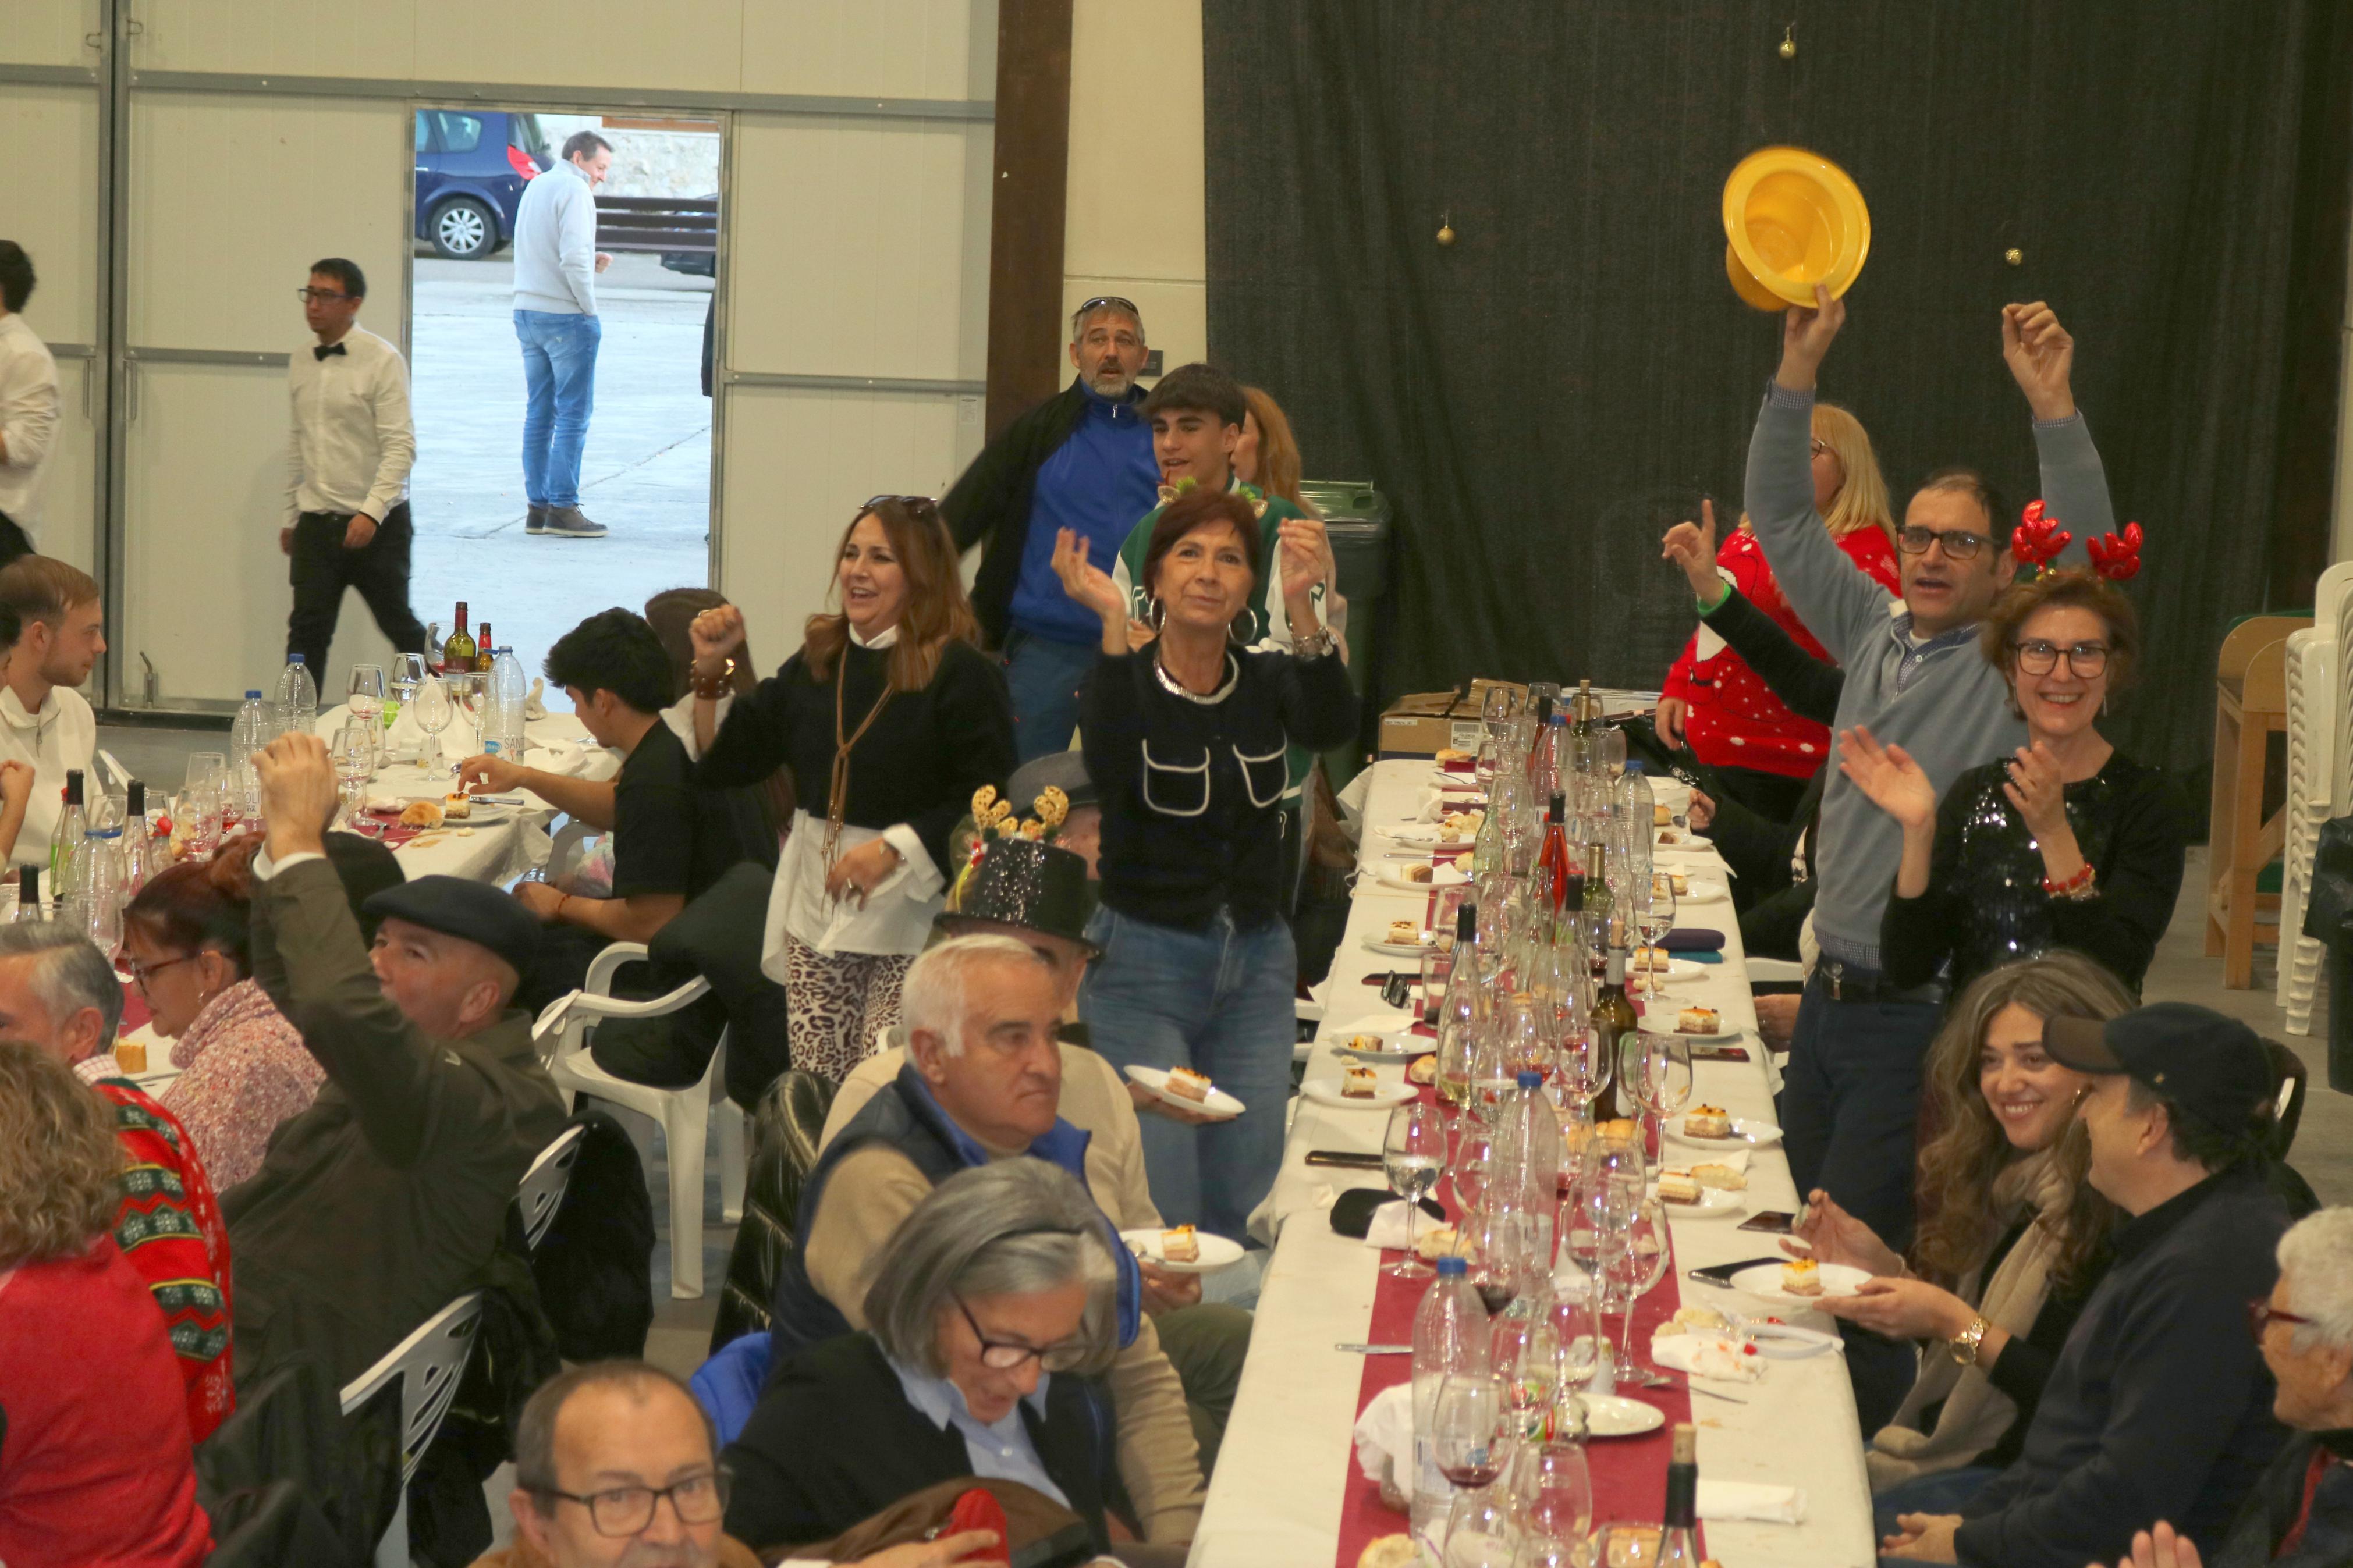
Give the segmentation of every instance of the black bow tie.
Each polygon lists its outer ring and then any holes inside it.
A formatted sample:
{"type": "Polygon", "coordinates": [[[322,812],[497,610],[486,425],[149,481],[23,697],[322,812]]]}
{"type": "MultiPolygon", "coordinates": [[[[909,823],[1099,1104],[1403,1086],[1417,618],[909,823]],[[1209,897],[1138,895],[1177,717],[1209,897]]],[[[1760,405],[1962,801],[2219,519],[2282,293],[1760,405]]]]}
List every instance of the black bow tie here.
{"type": "Polygon", "coordinates": [[[346,355],[347,352],[345,345],[340,342],[333,344],[314,346],[313,351],[315,360],[322,361],[332,355],[346,355]]]}

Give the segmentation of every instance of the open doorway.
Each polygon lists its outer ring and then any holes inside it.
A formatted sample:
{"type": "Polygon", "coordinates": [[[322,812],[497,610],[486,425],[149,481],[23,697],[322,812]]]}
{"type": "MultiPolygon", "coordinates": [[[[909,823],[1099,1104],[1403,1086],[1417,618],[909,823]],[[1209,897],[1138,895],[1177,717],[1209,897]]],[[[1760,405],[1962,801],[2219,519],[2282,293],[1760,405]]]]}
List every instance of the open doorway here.
{"type": "Polygon", "coordinates": [[[636,610],[653,591],[708,583],[712,416],[704,372],[714,278],[723,125],[706,119],[492,110],[473,106],[417,109],[410,363],[417,451],[412,483],[416,541],[410,592],[416,614],[447,636],[462,600],[477,637],[483,620],[534,675],[553,640],[589,614],[617,603],[636,610]],[[597,190],[598,250],[612,258],[594,281],[601,334],[579,484],[582,511],[611,532],[593,541],[528,534],[521,454],[527,385],[512,314],[514,217],[528,181],[547,176],[568,137],[584,129],[605,138],[614,152],[608,177],[597,190]]]}

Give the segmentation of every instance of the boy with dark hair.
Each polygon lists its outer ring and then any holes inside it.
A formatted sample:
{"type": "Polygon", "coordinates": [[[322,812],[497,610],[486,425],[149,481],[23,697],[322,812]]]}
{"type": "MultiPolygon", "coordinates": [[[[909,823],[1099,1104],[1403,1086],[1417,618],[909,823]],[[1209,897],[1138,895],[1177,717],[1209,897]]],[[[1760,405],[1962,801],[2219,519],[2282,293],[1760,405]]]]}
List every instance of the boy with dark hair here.
{"type": "Polygon", "coordinates": [[[17,243],[0,239],[0,568],[35,550],[31,533],[37,520],[40,483],[60,416],[56,363],[45,343],[21,318],[35,286],[35,272],[29,258],[17,243]]]}
{"type": "Polygon", "coordinates": [[[62,795],[68,772],[89,770],[95,749],[95,717],[79,689],[106,649],[99,585],[89,574],[65,562],[29,553],[0,569],[0,621],[14,617],[20,627],[0,670],[0,761],[22,762],[34,772],[30,798],[10,861],[16,866],[46,866],[63,810],[62,795]]]}

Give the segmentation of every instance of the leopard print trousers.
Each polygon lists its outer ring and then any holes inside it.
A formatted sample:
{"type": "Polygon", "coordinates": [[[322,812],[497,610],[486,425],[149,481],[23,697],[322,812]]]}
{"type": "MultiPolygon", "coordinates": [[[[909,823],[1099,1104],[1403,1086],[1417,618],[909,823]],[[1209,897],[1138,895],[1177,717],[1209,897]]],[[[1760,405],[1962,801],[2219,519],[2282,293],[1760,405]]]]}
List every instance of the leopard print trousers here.
{"type": "Polygon", "coordinates": [[[900,1021],[900,991],[913,955],[818,952],[786,933],[787,1046],[792,1068],[838,1083],[877,1049],[879,1037],[900,1021]]]}

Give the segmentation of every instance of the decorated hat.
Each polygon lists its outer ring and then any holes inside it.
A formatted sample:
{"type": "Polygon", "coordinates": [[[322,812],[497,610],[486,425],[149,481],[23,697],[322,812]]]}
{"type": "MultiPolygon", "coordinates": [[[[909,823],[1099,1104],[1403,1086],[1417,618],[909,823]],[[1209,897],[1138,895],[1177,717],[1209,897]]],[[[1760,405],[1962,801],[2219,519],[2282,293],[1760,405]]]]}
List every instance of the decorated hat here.
{"type": "Polygon", "coordinates": [[[1097,900],[1085,861],[1079,854],[1039,840],[1019,837],[985,838],[975,859],[955,880],[935,925],[964,919],[997,921],[1079,943],[1096,954],[1101,950],[1084,935],[1097,900]]]}
{"type": "Polygon", "coordinates": [[[1842,297],[1862,270],[1869,251],[1871,225],[1867,206],[1854,180],[1841,167],[1806,149],[1772,145],[1744,157],[1728,176],[1722,197],[1722,217],[1727,239],[1726,271],[1739,297],[1756,308],[1777,311],[1792,305],[1812,307],[1816,284],[1826,285],[1833,297],[1842,297]]]}

